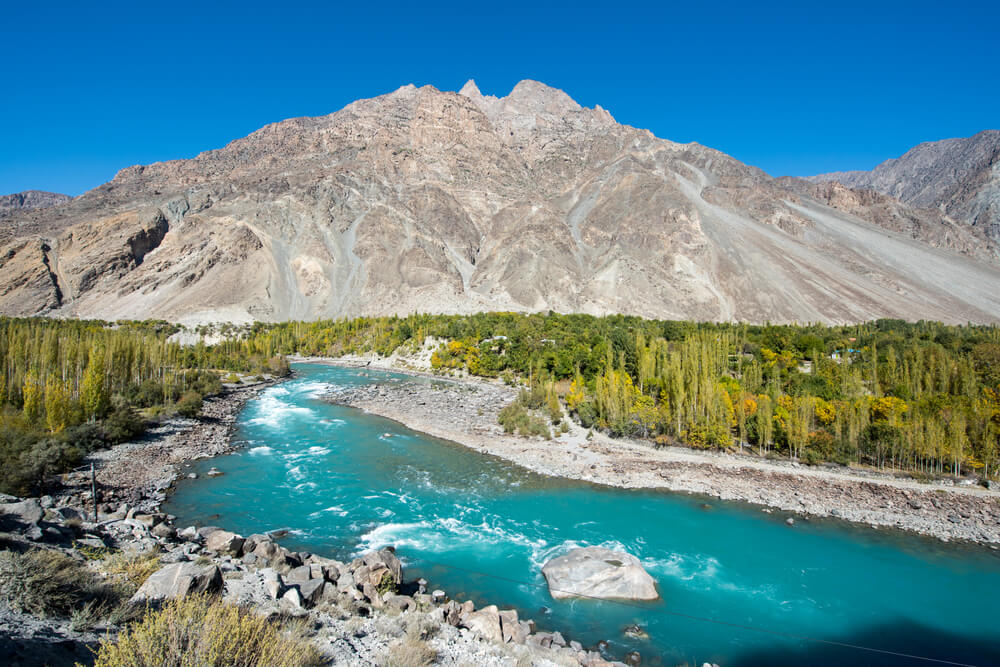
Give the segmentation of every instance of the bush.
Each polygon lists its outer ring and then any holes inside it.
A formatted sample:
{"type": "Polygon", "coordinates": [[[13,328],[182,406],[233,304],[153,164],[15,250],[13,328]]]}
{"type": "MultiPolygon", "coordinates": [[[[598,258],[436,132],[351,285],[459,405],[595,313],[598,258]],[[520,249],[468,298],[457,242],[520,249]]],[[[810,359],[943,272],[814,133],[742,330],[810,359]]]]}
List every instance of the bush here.
{"type": "Polygon", "coordinates": [[[516,433],[524,437],[539,436],[549,439],[553,436],[545,420],[532,414],[519,402],[515,401],[501,410],[498,416],[498,421],[507,434],[516,433]]]}
{"type": "Polygon", "coordinates": [[[182,395],[175,406],[176,413],[184,417],[193,418],[197,417],[200,413],[202,407],[203,401],[202,395],[195,391],[189,390],[182,395]]]}
{"type": "Polygon", "coordinates": [[[131,596],[145,582],[147,578],[160,568],[159,552],[153,550],[142,552],[131,551],[127,552],[118,551],[108,556],[104,561],[103,568],[107,573],[120,579],[131,596]]]}
{"type": "Polygon", "coordinates": [[[426,667],[433,664],[438,656],[438,652],[423,640],[412,638],[407,638],[391,647],[384,661],[387,667],[426,667]]]}
{"type": "Polygon", "coordinates": [[[145,423],[133,407],[124,403],[118,403],[103,422],[105,436],[108,442],[115,444],[128,441],[142,434],[145,429],[145,423]]]}
{"type": "Polygon", "coordinates": [[[9,551],[0,552],[0,596],[14,610],[39,616],[68,618],[76,610],[88,605],[101,605],[115,601],[117,596],[113,590],[100,582],[94,574],[83,565],[58,551],[36,549],[21,554],[9,551]]]}
{"type": "Polygon", "coordinates": [[[281,626],[248,610],[224,604],[211,597],[196,596],[167,602],[159,611],[148,609],[142,621],[119,634],[117,642],[102,640],[94,667],[297,667],[322,664],[318,650],[302,638],[301,631],[285,632],[281,626]]]}

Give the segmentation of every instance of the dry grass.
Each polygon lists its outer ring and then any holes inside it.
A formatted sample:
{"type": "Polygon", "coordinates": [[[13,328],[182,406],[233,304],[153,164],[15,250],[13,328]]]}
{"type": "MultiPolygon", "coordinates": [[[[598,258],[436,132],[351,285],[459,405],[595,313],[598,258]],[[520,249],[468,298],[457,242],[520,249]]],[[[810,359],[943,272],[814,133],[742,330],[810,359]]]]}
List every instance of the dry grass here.
{"type": "Polygon", "coordinates": [[[387,653],[385,660],[386,667],[426,667],[433,664],[438,656],[437,651],[424,641],[418,639],[408,638],[392,646],[387,653]]]}
{"type": "Polygon", "coordinates": [[[103,560],[103,569],[110,575],[115,577],[134,593],[152,574],[159,570],[161,565],[159,553],[153,550],[142,552],[129,551],[125,552],[115,552],[103,560]]]}
{"type": "Polygon", "coordinates": [[[94,574],[82,564],[58,551],[36,549],[22,553],[8,551],[0,552],[0,595],[12,609],[39,616],[58,617],[68,617],[83,606],[111,605],[117,596],[116,592],[97,579],[94,574]]]}
{"type": "Polygon", "coordinates": [[[197,596],[168,602],[161,610],[147,610],[143,620],[119,635],[117,642],[107,640],[102,643],[94,667],[305,667],[321,664],[321,656],[315,648],[304,639],[300,629],[287,630],[278,624],[247,610],[224,604],[211,597],[197,596]]]}

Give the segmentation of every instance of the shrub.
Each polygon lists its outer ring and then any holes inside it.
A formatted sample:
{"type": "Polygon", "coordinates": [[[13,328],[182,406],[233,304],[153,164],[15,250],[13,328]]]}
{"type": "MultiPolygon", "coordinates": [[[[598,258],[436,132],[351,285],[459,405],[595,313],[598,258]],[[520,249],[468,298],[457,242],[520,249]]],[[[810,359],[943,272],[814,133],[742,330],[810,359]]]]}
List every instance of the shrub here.
{"type": "Polygon", "coordinates": [[[93,573],[80,563],[58,551],[36,549],[24,553],[0,552],[0,596],[13,609],[38,616],[57,617],[69,617],[73,611],[90,604],[111,603],[116,597],[113,591],[99,582],[93,573]]]}
{"type": "Polygon", "coordinates": [[[198,416],[202,408],[203,400],[202,395],[192,389],[183,394],[176,404],[175,409],[178,414],[185,417],[194,418],[198,416]]]}
{"type": "Polygon", "coordinates": [[[286,632],[279,624],[248,610],[224,604],[211,597],[196,596],[167,602],[160,610],[149,609],[140,622],[121,633],[116,643],[110,640],[102,641],[94,667],[297,667],[322,664],[317,650],[303,638],[301,630],[296,628],[286,632]]]}
{"type": "Polygon", "coordinates": [[[130,551],[126,552],[118,551],[108,556],[104,561],[103,568],[107,573],[120,579],[132,595],[148,578],[160,568],[160,560],[158,551],[151,550],[143,552],[130,551]]]}
{"type": "Polygon", "coordinates": [[[120,443],[130,440],[142,434],[145,429],[145,423],[133,407],[124,403],[118,403],[103,423],[106,438],[109,443],[120,443]]]}
{"type": "Polygon", "coordinates": [[[438,652],[423,640],[412,638],[408,638],[392,646],[389,650],[385,660],[386,667],[425,667],[431,665],[438,657],[438,652]]]}

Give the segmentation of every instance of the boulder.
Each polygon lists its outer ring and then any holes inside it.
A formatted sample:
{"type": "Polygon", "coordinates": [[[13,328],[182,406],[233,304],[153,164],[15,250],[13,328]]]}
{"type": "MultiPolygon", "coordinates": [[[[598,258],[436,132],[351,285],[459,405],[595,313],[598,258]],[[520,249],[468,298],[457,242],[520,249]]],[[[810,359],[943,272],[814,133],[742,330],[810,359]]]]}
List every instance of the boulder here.
{"type": "Polygon", "coordinates": [[[191,594],[213,592],[221,589],[223,583],[220,570],[215,564],[199,565],[193,562],[184,562],[165,566],[148,578],[132,598],[133,602],[159,601],[187,596],[191,594]]]}
{"type": "Polygon", "coordinates": [[[299,593],[303,601],[312,605],[318,603],[322,598],[324,593],[325,583],[323,579],[311,579],[298,584],[299,593]]]}
{"type": "Polygon", "coordinates": [[[38,501],[34,499],[28,499],[18,502],[0,504],[0,514],[11,516],[24,523],[36,523],[42,519],[45,513],[44,509],[38,501]]]}
{"type": "Polygon", "coordinates": [[[207,536],[205,545],[208,550],[218,553],[239,556],[242,552],[244,542],[244,538],[234,533],[222,530],[218,530],[211,533],[207,536]]]}
{"type": "Polygon", "coordinates": [[[518,615],[516,610],[505,610],[499,612],[502,632],[504,642],[512,642],[518,644],[524,644],[527,638],[527,633],[519,622],[518,615]]]}
{"type": "Polygon", "coordinates": [[[176,534],[174,528],[166,523],[158,523],[153,528],[151,532],[156,537],[163,539],[173,539],[176,534]]]}
{"type": "Polygon", "coordinates": [[[504,643],[504,638],[501,625],[501,621],[498,609],[495,605],[490,605],[471,613],[466,616],[463,621],[463,626],[489,640],[500,643],[504,643]]]}
{"type": "Polygon", "coordinates": [[[312,575],[312,571],[311,566],[305,565],[291,569],[285,577],[286,581],[293,583],[298,583],[308,581],[314,578],[312,575]]]}
{"type": "Polygon", "coordinates": [[[387,607],[396,609],[402,612],[404,612],[415,607],[414,599],[408,596],[391,594],[384,600],[387,607]]]}
{"type": "Polygon", "coordinates": [[[642,567],[638,559],[629,554],[600,547],[587,547],[575,549],[546,563],[541,569],[554,599],[563,599],[577,597],[588,597],[605,599],[656,600],[659,596],[653,579],[642,567]]]}
{"type": "Polygon", "coordinates": [[[289,587],[281,597],[281,599],[290,603],[292,607],[297,608],[303,607],[302,597],[297,587],[289,587]]]}
{"type": "Polygon", "coordinates": [[[200,541],[201,537],[198,532],[197,528],[193,526],[189,526],[177,532],[178,537],[184,540],[189,541],[200,541]]]}

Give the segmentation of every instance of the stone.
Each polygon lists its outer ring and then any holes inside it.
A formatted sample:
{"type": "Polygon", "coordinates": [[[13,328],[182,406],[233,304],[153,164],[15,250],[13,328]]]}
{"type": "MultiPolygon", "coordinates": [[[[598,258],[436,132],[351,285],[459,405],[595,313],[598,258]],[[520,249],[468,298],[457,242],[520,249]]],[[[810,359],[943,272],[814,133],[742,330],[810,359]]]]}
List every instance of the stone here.
{"type": "Polygon", "coordinates": [[[62,520],[84,520],[85,518],[81,512],[75,508],[69,507],[59,507],[54,510],[62,520]]]}
{"type": "Polygon", "coordinates": [[[24,523],[36,523],[42,520],[45,513],[44,509],[38,501],[34,499],[28,499],[18,502],[0,504],[0,514],[11,516],[24,523]]]}
{"type": "Polygon", "coordinates": [[[215,564],[201,565],[191,562],[185,562],[165,566],[147,578],[131,600],[135,602],[146,602],[166,600],[198,593],[208,593],[220,590],[223,582],[220,570],[215,564]]]}
{"type": "Polygon", "coordinates": [[[89,535],[75,540],[75,544],[89,548],[101,550],[108,548],[104,541],[99,536],[89,535]]]}
{"type": "Polygon", "coordinates": [[[216,477],[225,474],[217,468],[213,467],[205,474],[210,477],[216,477]]]}
{"type": "Polygon", "coordinates": [[[201,538],[206,539],[212,533],[221,530],[221,528],[216,526],[206,526],[197,529],[198,534],[201,538]]]}
{"type": "Polygon", "coordinates": [[[384,607],[384,602],[377,590],[370,582],[364,582],[361,587],[361,589],[365,596],[371,603],[374,609],[380,609],[384,607]]]}
{"type": "Polygon", "coordinates": [[[527,638],[527,634],[520,624],[516,610],[505,610],[499,612],[502,634],[504,642],[512,642],[518,644],[524,644],[527,638]]]}
{"type": "Polygon", "coordinates": [[[604,599],[655,600],[659,598],[654,579],[642,568],[638,559],[629,554],[600,547],[576,548],[564,555],[551,560],[543,566],[542,572],[546,579],[552,597],[558,600],[576,597],[588,597],[604,599]]]}
{"type": "Polygon", "coordinates": [[[402,612],[415,608],[416,604],[410,596],[390,594],[385,601],[387,607],[396,609],[402,612]]]}
{"type": "Polygon", "coordinates": [[[443,590],[439,589],[435,589],[431,594],[433,601],[437,604],[444,603],[447,599],[447,595],[443,590]]]}
{"type": "Polygon", "coordinates": [[[302,597],[297,587],[289,587],[281,597],[281,600],[286,601],[296,608],[300,608],[303,607],[303,602],[302,597]]]}
{"type": "Polygon", "coordinates": [[[638,625],[634,624],[624,627],[623,634],[626,636],[634,639],[645,640],[649,639],[648,633],[638,625]]]}
{"type": "Polygon", "coordinates": [[[288,572],[285,578],[287,582],[294,583],[298,583],[308,581],[313,578],[312,575],[311,567],[307,565],[302,565],[304,566],[297,567],[288,572]]]}
{"type": "Polygon", "coordinates": [[[786,525],[792,526],[796,523],[795,522],[794,518],[790,517],[788,517],[785,521],[786,525]]]}
{"type": "Polygon", "coordinates": [[[162,522],[163,518],[162,515],[156,514],[136,514],[131,518],[150,529],[162,522]]]}
{"type": "Polygon", "coordinates": [[[173,527],[166,523],[159,523],[153,527],[151,533],[155,536],[164,539],[172,539],[175,537],[176,533],[173,527]]]}
{"type": "Polygon", "coordinates": [[[244,542],[244,538],[234,533],[222,530],[217,530],[208,535],[206,539],[205,545],[208,550],[218,553],[239,556],[242,552],[244,542]]]}
{"type": "Polygon", "coordinates": [[[318,603],[323,596],[324,590],[326,584],[323,579],[311,579],[298,584],[298,589],[303,601],[311,605],[318,603]]]}
{"type": "Polygon", "coordinates": [[[633,651],[626,654],[625,659],[625,664],[631,667],[637,666],[641,664],[641,654],[637,651],[633,651]]]}
{"type": "Polygon", "coordinates": [[[263,561],[268,563],[272,563],[276,561],[280,554],[280,548],[274,542],[269,541],[265,542],[258,542],[252,553],[263,561]]]}
{"type": "Polygon", "coordinates": [[[504,637],[501,625],[501,621],[498,609],[495,605],[489,605],[477,611],[473,612],[467,615],[462,622],[463,626],[469,629],[488,640],[500,643],[504,643],[504,637]]]}
{"type": "Polygon", "coordinates": [[[189,526],[177,532],[178,537],[184,540],[189,541],[200,541],[201,537],[198,532],[197,528],[193,526],[189,526]]]}
{"type": "Polygon", "coordinates": [[[356,583],[353,575],[349,572],[343,572],[338,578],[336,582],[337,591],[346,592],[356,588],[356,583]]]}

